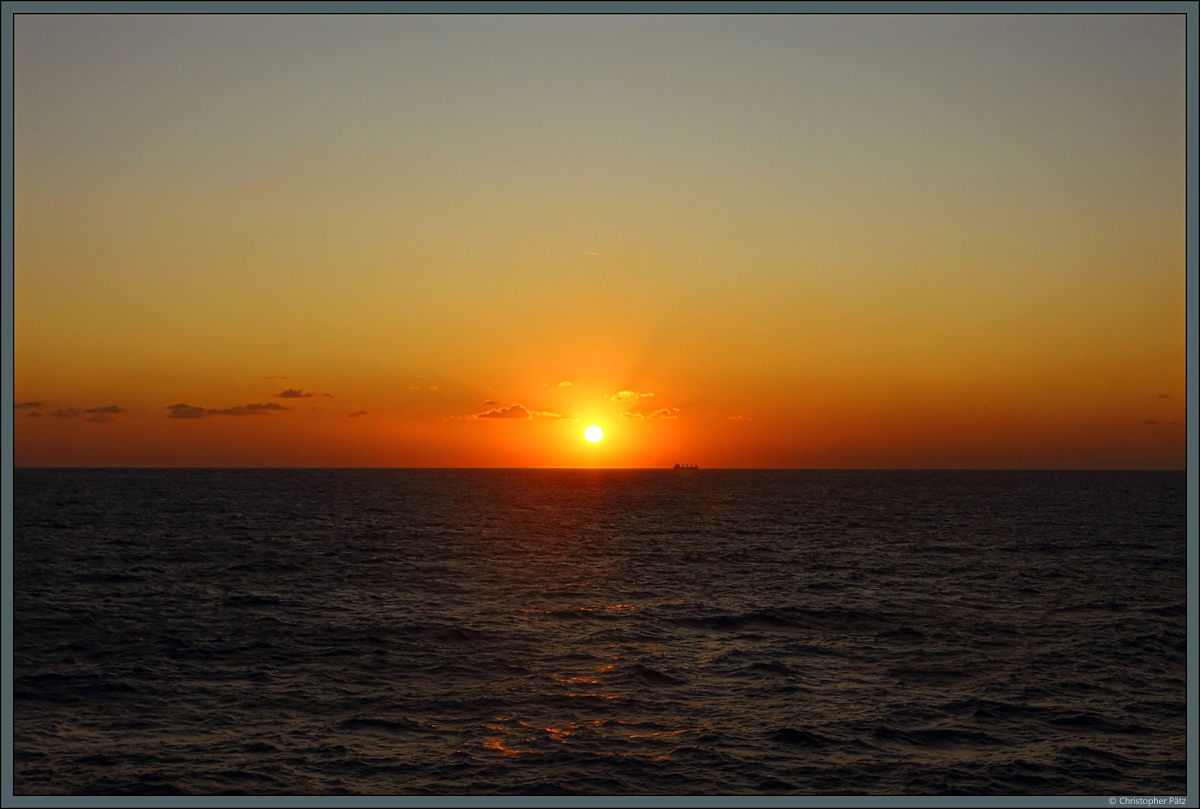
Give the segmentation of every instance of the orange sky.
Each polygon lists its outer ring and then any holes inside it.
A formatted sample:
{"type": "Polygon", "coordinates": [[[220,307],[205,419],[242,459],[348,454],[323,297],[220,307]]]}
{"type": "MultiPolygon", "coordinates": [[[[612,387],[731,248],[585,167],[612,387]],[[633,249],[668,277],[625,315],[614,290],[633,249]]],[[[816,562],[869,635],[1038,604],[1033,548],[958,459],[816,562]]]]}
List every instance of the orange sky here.
{"type": "Polygon", "coordinates": [[[594,466],[1170,468],[1184,467],[1185,224],[1184,31],[1182,15],[1063,16],[195,17],[17,16],[15,24],[15,464],[20,465],[321,466],[594,466]],[[607,432],[598,445],[581,438],[589,423],[607,432]],[[520,404],[520,418],[479,418],[520,404]]]}

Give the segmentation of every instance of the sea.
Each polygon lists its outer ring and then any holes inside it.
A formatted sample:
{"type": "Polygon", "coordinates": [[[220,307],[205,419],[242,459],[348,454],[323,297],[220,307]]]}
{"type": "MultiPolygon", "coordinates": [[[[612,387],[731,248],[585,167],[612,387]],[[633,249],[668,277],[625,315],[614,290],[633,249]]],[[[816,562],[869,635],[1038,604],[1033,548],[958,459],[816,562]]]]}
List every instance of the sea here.
{"type": "Polygon", "coordinates": [[[1186,793],[1186,497],[1184,472],[719,470],[21,469],[14,471],[14,791],[19,795],[1178,795],[1186,793]]]}

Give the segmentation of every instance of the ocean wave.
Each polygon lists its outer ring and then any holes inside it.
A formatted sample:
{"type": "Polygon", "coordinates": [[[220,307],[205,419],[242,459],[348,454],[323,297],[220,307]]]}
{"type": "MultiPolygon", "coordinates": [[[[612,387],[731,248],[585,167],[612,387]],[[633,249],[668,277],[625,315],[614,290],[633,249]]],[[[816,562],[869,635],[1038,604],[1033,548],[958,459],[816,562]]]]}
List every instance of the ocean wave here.
{"type": "Polygon", "coordinates": [[[1186,516],[1183,475],[1105,473],[725,472],[682,478],[638,471],[498,470],[17,470],[14,480],[13,784],[20,795],[514,795],[1175,794],[1186,788],[1186,516]]]}

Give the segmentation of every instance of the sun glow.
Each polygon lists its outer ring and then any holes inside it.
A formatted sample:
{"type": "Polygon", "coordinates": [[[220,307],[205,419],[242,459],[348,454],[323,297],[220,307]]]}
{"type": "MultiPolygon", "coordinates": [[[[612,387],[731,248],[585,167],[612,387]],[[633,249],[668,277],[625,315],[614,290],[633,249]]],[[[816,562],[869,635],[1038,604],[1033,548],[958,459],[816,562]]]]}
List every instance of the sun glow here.
{"type": "Polygon", "coordinates": [[[603,430],[598,426],[593,425],[588,427],[584,431],[584,436],[587,441],[592,443],[599,442],[603,436],[603,430]]]}

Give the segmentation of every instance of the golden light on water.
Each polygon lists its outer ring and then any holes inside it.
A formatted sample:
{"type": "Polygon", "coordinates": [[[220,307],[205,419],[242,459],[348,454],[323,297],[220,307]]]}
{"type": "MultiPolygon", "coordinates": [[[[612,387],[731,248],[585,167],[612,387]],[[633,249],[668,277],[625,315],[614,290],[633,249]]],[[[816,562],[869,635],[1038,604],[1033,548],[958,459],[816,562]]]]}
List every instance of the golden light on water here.
{"type": "Polygon", "coordinates": [[[593,425],[588,427],[584,431],[584,436],[587,441],[592,443],[599,442],[603,437],[603,430],[598,426],[593,425]]]}

